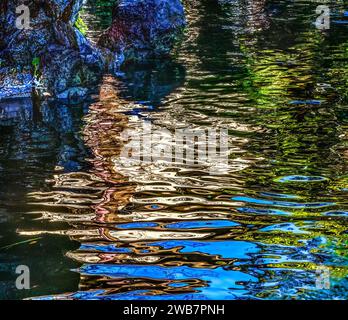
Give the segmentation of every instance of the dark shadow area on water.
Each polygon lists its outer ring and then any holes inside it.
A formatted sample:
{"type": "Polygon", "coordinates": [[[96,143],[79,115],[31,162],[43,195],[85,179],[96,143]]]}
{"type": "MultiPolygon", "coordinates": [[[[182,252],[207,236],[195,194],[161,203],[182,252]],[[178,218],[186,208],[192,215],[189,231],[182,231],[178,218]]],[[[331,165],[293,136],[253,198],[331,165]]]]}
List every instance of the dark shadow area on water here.
{"type": "Polygon", "coordinates": [[[69,291],[77,289],[79,276],[69,270],[78,265],[65,257],[64,252],[76,248],[77,244],[64,237],[52,235],[27,236],[19,235],[18,231],[23,230],[30,231],[68,228],[66,224],[52,225],[46,220],[34,220],[42,216],[34,212],[41,210],[28,202],[28,193],[49,190],[54,172],[63,171],[72,171],[88,166],[84,160],[87,154],[76,135],[81,127],[81,118],[87,110],[85,106],[81,105],[70,106],[58,103],[50,103],[46,105],[33,105],[33,99],[23,99],[0,102],[0,138],[1,142],[0,155],[0,223],[1,228],[0,245],[1,267],[0,280],[1,285],[0,298],[12,299],[44,294],[58,290],[69,291]],[[16,290],[15,285],[16,275],[15,270],[18,265],[27,265],[30,269],[31,290],[16,290]]]}

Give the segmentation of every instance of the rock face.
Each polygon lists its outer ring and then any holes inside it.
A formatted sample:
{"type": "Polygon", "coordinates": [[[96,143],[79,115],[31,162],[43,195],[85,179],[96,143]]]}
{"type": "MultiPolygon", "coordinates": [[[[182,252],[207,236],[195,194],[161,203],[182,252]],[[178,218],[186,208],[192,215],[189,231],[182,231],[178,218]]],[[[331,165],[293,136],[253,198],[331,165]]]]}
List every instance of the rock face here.
{"type": "Polygon", "coordinates": [[[85,88],[97,85],[103,71],[103,59],[99,52],[81,33],[74,25],[78,17],[78,13],[83,5],[83,0],[35,0],[28,2],[21,0],[2,0],[0,22],[0,36],[2,40],[0,44],[0,60],[5,68],[7,75],[5,81],[0,82],[0,99],[27,96],[31,91],[30,82],[26,80],[25,85],[17,85],[24,78],[20,75],[30,73],[33,79],[31,84],[38,86],[48,92],[55,97],[63,96],[68,97],[70,91],[74,92],[74,96],[87,93],[85,88]],[[18,7],[24,3],[28,3],[30,28],[18,29],[18,19],[23,15],[25,7],[18,7]]]}
{"type": "Polygon", "coordinates": [[[25,11],[21,10],[21,5],[27,2],[22,0],[2,0],[0,24],[1,26],[1,34],[3,54],[6,58],[11,59],[18,65],[30,65],[32,58],[40,56],[46,52],[51,44],[59,44],[71,48],[77,48],[76,36],[73,25],[76,20],[78,12],[82,4],[82,0],[35,0],[28,3],[29,25],[30,29],[19,29],[17,24],[21,25],[21,16],[23,16],[23,21],[22,25],[24,25],[24,17],[25,11]]]}
{"type": "Polygon", "coordinates": [[[100,39],[99,44],[110,49],[119,56],[124,56],[123,60],[128,61],[132,60],[139,61],[143,61],[149,58],[167,55],[173,47],[175,43],[186,23],[184,9],[180,0],[120,0],[113,13],[113,22],[111,26],[100,39]]]}
{"type": "Polygon", "coordinates": [[[118,71],[121,64],[125,61],[133,60],[142,61],[150,57],[156,57],[168,54],[185,24],[185,19],[183,7],[179,0],[119,0],[114,9],[113,24],[100,39],[98,47],[92,44],[75,26],[76,21],[84,0],[1,0],[0,7],[0,71],[6,73],[6,77],[0,77],[0,99],[15,97],[21,96],[28,96],[33,86],[42,88],[54,97],[65,98],[82,96],[88,93],[88,88],[96,87],[105,71],[118,71]],[[24,3],[29,8],[30,18],[30,28],[18,29],[18,19],[24,12],[17,8],[24,3]],[[26,77],[21,76],[22,72],[26,77]]]}
{"type": "Polygon", "coordinates": [[[18,73],[17,70],[12,70],[9,68],[3,67],[5,68],[0,68],[0,101],[7,98],[19,98],[30,97],[32,92],[33,80],[32,75],[28,72],[23,71],[18,73]]]}

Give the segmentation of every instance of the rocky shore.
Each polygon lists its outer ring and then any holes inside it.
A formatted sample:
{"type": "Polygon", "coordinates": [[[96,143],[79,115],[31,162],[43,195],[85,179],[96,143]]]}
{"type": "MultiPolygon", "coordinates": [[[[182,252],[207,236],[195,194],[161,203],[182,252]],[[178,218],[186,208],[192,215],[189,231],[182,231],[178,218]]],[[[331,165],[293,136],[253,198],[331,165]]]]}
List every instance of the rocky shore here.
{"type": "Polygon", "coordinates": [[[95,45],[83,34],[78,25],[79,13],[85,0],[2,0],[0,8],[0,100],[27,97],[31,96],[33,90],[42,97],[67,100],[80,100],[89,94],[91,88],[98,86],[105,73],[112,73],[117,74],[123,64],[130,62],[145,63],[147,59],[163,57],[168,55],[179,37],[185,25],[185,16],[183,7],[180,0],[118,0],[113,10],[113,23],[101,36],[95,45]],[[30,28],[19,29],[17,24],[24,23],[21,16],[26,12],[17,9],[23,4],[29,8],[30,18],[30,28]]]}

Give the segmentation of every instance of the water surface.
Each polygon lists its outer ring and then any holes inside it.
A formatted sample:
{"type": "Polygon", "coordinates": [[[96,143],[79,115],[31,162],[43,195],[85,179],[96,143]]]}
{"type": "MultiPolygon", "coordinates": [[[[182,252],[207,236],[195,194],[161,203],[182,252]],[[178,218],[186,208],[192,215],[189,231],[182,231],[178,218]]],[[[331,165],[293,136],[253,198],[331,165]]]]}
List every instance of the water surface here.
{"type": "MultiPolygon", "coordinates": [[[[331,4],[331,29],[323,33],[314,27],[316,3],[309,1],[185,1],[189,24],[183,41],[170,61],[152,61],[148,66],[127,66],[116,81],[106,77],[104,85],[112,91],[111,97],[99,97],[80,105],[65,105],[61,103],[39,107],[26,100],[19,102],[2,119],[0,149],[0,244],[1,248],[0,296],[12,298],[34,297],[80,299],[346,299],[348,295],[347,266],[348,173],[347,96],[348,46],[346,8],[342,3],[331,4]],[[191,165],[158,162],[129,166],[120,159],[123,132],[127,130],[134,135],[140,134],[145,120],[154,129],[166,129],[172,132],[179,128],[204,129],[229,128],[229,166],[215,171],[206,163],[191,165]],[[14,290],[14,269],[19,263],[31,267],[32,289],[25,292],[14,290]],[[323,271],[330,276],[330,288],[317,286],[323,271]]],[[[96,10],[90,2],[84,12],[95,25],[90,32],[91,37],[107,26],[104,9],[96,10]]]]}

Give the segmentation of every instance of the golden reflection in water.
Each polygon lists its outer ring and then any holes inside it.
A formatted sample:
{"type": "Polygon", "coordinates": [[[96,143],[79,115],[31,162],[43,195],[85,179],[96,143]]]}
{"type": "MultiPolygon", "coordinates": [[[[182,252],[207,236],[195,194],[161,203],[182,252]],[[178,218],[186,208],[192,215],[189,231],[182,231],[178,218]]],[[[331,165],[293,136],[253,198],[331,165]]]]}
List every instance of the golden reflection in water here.
{"type": "Polygon", "coordinates": [[[90,147],[95,157],[92,161],[94,168],[94,174],[102,178],[104,182],[112,184],[112,187],[106,189],[102,197],[102,201],[95,206],[96,216],[96,221],[101,222],[123,222],[118,216],[118,212],[128,204],[134,192],[134,186],[129,184],[126,177],[119,174],[114,168],[113,163],[113,159],[119,156],[122,146],[122,142],[120,136],[121,132],[127,128],[128,118],[119,111],[120,103],[116,88],[118,84],[116,79],[111,76],[106,76],[100,89],[100,101],[91,105],[89,113],[85,118],[86,124],[83,131],[86,145],[90,147]]]}

